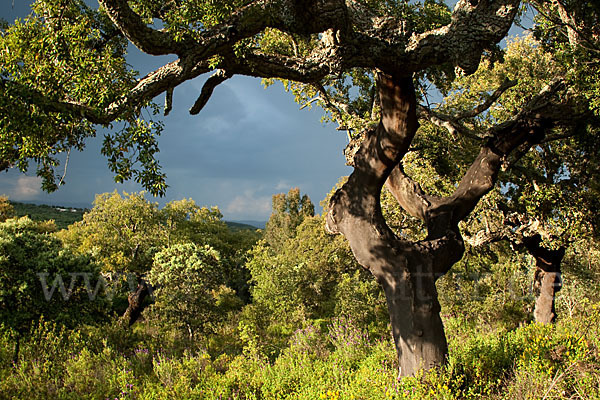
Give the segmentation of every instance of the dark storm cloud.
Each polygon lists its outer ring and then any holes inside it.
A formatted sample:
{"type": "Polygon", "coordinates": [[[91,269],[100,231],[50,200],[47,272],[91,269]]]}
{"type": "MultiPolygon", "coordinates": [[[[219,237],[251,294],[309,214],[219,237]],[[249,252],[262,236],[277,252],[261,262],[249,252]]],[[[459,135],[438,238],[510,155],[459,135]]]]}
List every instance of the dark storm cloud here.
{"type": "MultiPolygon", "coordinates": [[[[289,95],[278,87],[263,89],[258,80],[246,78],[235,78],[217,89],[207,107],[197,117],[189,117],[182,107],[173,118],[175,122],[171,124],[171,115],[166,119],[167,125],[161,159],[173,166],[188,168],[192,159],[201,176],[232,176],[252,178],[259,175],[265,178],[298,177],[308,169],[316,173],[323,173],[318,164],[310,161],[318,157],[336,158],[343,162],[341,151],[344,138],[340,133],[326,128],[319,123],[320,114],[316,112],[300,111],[289,95]],[[331,157],[336,150],[340,157],[331,157]]],[[[192,91],[187,86],[182,94],[190,101],[199,89],[192,91]]]]}

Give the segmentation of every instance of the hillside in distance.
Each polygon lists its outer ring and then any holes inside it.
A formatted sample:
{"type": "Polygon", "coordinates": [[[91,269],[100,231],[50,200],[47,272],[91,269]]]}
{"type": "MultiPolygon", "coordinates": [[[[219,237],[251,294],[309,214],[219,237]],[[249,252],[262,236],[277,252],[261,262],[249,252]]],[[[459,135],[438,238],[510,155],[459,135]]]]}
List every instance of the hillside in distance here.
{"type": "MultiPolygon", "coordinates": [[[[83,215],[90,209],[72,207],[25,203],[10,201],[14,209],[17,217],[29,216],[33,220],[37,221],[54,220],[58,229],[64,229],[74,223],[83,219],[83,215]]],[[[266,223],[261,221],[224,221],[230,229],[234,231],[264,229],[266,223]]]]}
{"type": "Polygon", "coordinates": [[[29,216],[32,220],[37,221],[54,220],[58,229],[64,229],[75,222],[83,220],[83,214],[89,209],[58,206],[30,204],[11,201],[10,202],[14,209],[17,217],[29,216]]]}
{"type": "Polygon", "coordinates": [[[227,224],[231,226],[230,224],[240,225],[246,227],[242,229],[256,229],[256,228],[265,230],[266,225],[266,221],[250,220],[238,220],[234,221],[226,221],[227,224]]]}

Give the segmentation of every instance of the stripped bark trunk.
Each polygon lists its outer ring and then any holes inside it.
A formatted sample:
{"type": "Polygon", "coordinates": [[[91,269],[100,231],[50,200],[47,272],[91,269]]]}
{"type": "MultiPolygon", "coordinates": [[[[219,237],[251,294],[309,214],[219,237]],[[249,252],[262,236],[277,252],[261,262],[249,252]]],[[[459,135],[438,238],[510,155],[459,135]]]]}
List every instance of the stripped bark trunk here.
{"type": "Polygon", "coordinates": [[[142,313],[145,308],[145,302],[146,298],[150,295],[150,290],[149,286],[145,280],[141,279],[135,291],[130,293],[128,297],[128,306],[125,312],[121,318],[123,322],[127,324],[128,327],[130,327],[138,320],[142,313]]]}
{"type": "Polygon", "coordinates": [[[535,235],[524,240],[524,244],[528,251],[534,258],[536,262],[536,270],[534,278],[534,288],[536,292],[536,301],[534,311],[534,317],[535,321],[543,324],[553,323],[556,319],[555,301],[556,293],[562,288],[561,267],[561,263],[565,253],[565,248],[561,247],[553,250],[545,248],[541,244],[541,239],[540,235],[535,235]]]}

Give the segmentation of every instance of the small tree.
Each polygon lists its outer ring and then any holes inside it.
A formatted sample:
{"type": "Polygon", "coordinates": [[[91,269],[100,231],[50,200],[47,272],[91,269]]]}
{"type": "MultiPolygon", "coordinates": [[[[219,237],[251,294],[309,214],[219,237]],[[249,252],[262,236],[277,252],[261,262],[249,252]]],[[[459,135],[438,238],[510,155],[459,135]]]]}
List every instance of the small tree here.
{"type": "Polygon", "coordinates": [[[197,333],[208,333],[213,331],[217,322],[223,319],[225,315],[219,307],[221,297],[231,293],[222,285],[223,279],[220,269],[218,252],[208,246],[198,246],[192,243],[174,245],[159,252],[155,255],[154,264],[148,275],[148,281],[157,288],[154,292],[155,301],[151,308],[151,312],[158,320],[163,321],[187,333],[192,341],[197,333]]]}
{"type": "Polygon", "coordinates": [[[249,302],[248,283],[250,277],[248,271],[244,266],[246,259],[246,252],[254,245],[261,235],[257,230],[231,230],[223,220],[223,216],[217,207],[208,208],[199,206],[191,199],[181,199],[183,200],[169,202],[160,210],[162,222],[165,226],[166,244],[168,246],[178,243],[194,243],[200,246],[208,245],[218,251],[221,257],[220,263],[225,280],[225,284],[236,291],[239,296],[249,302]]]}

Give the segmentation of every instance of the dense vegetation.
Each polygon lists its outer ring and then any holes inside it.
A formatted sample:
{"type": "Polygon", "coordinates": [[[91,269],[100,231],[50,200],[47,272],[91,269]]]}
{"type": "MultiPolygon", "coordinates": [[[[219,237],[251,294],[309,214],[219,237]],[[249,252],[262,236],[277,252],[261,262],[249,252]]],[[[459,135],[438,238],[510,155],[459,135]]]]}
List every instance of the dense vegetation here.
{"type": "Polygon", "coordinates": [[[397,359],[389,331],[384,297],[376,283],[358,267],[342,237],[326,235],[309,199],[294,190],[273,197],[273,213],[261,240],[251,231],[233,231],[225,227],[217,210],[198,207],[189,200],[174,202],[161,210],[138,194],[122,196],[116,193],[101,195],[83,220],[58,233],[52,223],[10,218],[0,225],[0,303],[4,311],[0,336],[0,398],[15,399],[79,398],[158,399],[327,399],[580,398],[600,398],[600,304],[598,296],[599,252],[591,241],[588,248],[571,249],[566,257],[565,286],[557,295],[557,324],[531,323],[535,296],[531,284],[535,267],[526,251],[516,254],[501,242],[486,249],[472,248],[465,259],[438,284],[451,355],[446,366],[397,381],[397,359]],[[126,297],[138,289],[115,271],[134,271],[154,286],[139,319],[130,328],[124,319],[126,297]],[[44,272],[47,294],[57,276],[62,276],[69,299],[65,299],[58,284],[50,300],[45,299],[38,273],[44,272]],[[148,263],[127,257],[127,245],[143,249],[142,239],[154,241],[147,249],[148,263]],[[98,235],[92,243],[103,243],[111,249],[108,254],[81,241],[80,231],[87,237],[98,235]],[[122,231],[103,228],[119,209],[122,231]],[[143,225],[133,223],[137,216],[156,236],[134,235],[143,225]],[[69,289],[73,271],[89,278],[90,287],[81,278],[69,289]],[[34,253],[39,263],[25,261],[34,253]]]}
{"type": "Polygon", "coordinates": [[[315,216],[313,203],[297,189],[273,197],[273,213],[263,233],[228,229],[219,210],[201,207],[185,199],[159,207],[140,194],[101,194],[83,219],[58,232],[54,223],[11,218],[11,205],[1,205],[0,248],[0,302],[2,306],[2,397],[253,398],[499,398],[600,397],[598,333],[600,102],[600,9],[597,3],[574,0],[460,0],[452,10],[442,1],[334,0],[196,1],[100,0],[98,10],[79,0],[37,0],[28,19],[0,25],[0,169],[36,167],[44,189],[54,191],[63,183],[58,173],[60,154],[83,147],[99,126],[123,129],[106,133],[102,150],[118,182],[133,178],[153,194],[164,194],[167,186],[156,156],[162,123],[143,118],[161,111],[152,99],[165,92],[165,115],[170,111],[175,87],[212,70],[190,112],[195,115],[205,106],[215,87],[236,74],[281,81],[303,106],[318,104],[350,139],[344,155],[354,169],[325,200],[323,216],[315,216]],[[127,62],[128,44],[152,55],[175,55],[177,59],[140,78],[127,62]],[[497,47],[523,10],[523,3],[535,15],[528,34],[497,47]],[[440,104],[430,103],[431,90],[444,97],[440,104]]]}
{"type": "MultiPolygon", "coordinates": [[[[465,398],[530,399],[553,398],[597,399],[600,395],[598,380],[600,369],[598,362],[599,312],[596,306],[588,312],[563,320],[555,326],[527,325],[511,331],[481,333],[476,330],[460,330],[460,318],[450,318],[445,321],[456,329],[449,329],[451,356],[447,367],[398,381],[394,347],[388,338],[369,338],[361,328],[345,320],[334,320],[323,329],[311,324],[297,330],[276,359],[270,360],[247,344],[244,352],[213,354],[202,349],[181,346],[139,330],[135,333],[116,332],[110,326],[74,331],[65,331],[48,322],[43,322],[31,332],[31,339],[22,344],[22,356],[17,364],[2,361],[1,398],[56,399],[191,399],[446,399],[465,398]]],[[[3,360],[9,359],[10,338],[6,334],[0,339],[3,360]]]]}

